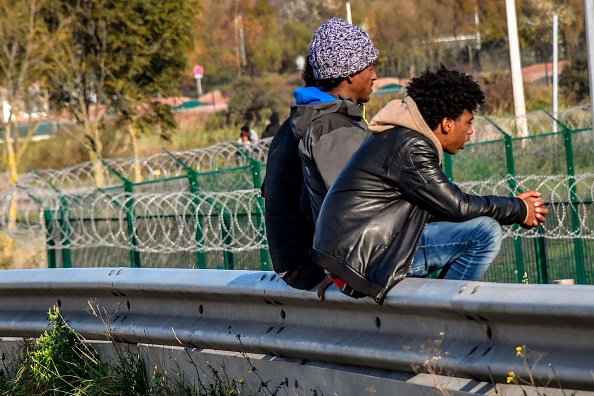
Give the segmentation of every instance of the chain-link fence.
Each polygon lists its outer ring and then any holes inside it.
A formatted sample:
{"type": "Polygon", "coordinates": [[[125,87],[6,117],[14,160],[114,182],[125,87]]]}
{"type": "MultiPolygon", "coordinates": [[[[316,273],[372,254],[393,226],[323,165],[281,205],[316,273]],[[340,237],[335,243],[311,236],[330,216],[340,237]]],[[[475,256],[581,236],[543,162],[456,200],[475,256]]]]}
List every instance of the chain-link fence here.
{"type": "MultiPolygon", "coordinates": [[[[229,141],[206,148],[172,153],[165,151],[141,161],[142,181],[137,181],[137,163],[131,159],[104,160],[99,166],[106,187],[96,189],[94,175],[96,164],[87,163],[66,169],[34,172],[23,175],[18,186],[0,193],[0,225],[17,239],[34,244],[45,239],[49,265],[57,267],[131,266],[155,267],[263,269],[271,269],[263,220],[264,202],[259,190],[263,178],[270,139],[262,139],[254,151],[247,153],[229,141]]],[[[531,137],[513,139],[514,118],[476,117],[475,135],[490,135],[491,141],[476,141],[454,156],[445,155],[444,164],[445,172],[468,193],[477,194],[517,195],[520,191],[539,190],[548,204],[550,213],[545,224],[535,230],[527,231],[517,227],[506,227],[502,250],[486,275],[487,281],[518,282],[526,275],[531,283],[546,283],[559,278],[573,278],[579,283],[594,283],[594,223],[591,212],[594,183],[592,123],[587,108],[577,108],[561,112],[556,119],[544,111],[528,115],[531,137]]]]}

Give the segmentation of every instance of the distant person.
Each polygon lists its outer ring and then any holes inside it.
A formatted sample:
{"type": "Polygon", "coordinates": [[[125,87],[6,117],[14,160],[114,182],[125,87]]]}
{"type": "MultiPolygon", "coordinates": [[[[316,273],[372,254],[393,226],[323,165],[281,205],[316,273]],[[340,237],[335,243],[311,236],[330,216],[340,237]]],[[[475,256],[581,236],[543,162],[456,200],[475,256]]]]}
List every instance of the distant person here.
{"type": "Polygon", "coordinates": [[[259,141],[259,137],[257,132],[253,129],[248,127],[250,135],[250,140],[252,144],[252,145],[256,146],[257,145],[259,141]]]}
{"type": "Polygon", "coordinates": [[[240,135],[236,142],[236,146],[237,146],[239,150],[236,154],[237,159],[244,157],[251,156],[259,154],[259,150],[257,146],[257,139],[255,143],[252,134],[250,130],[249,126],[245,125],[240,128],[240,135]]]}
{"type": "Polygon", "coordinates": [[[246,125],[245,125],[240,128],[240,135],[236,142],[238,146],[244,147],[246,148],[250,148],[253,144],[252,135],[251,137],[250,128],[246,125]]]}
{"type": "Polygon", "coordinates": [[[279,116],[277,112],[273,112],[270,117],[270,122],[266,127],[262,134],[261,138],[266,138],[273,137],[276,133],[280,126],[279,120],[279,116]]]}
{"type": "Polygon", "coordinates": [[[354,25],[349,24],[338,18],[334,18],[321,25],[312,36],[304,74],[306,86],[295,90],[296,106],[291,107],[291,115],[278,130],[271,143],[263,192],[266,205],[265,213],[268,242],[274,270],[282,275],[287,284],[298,289],[310,289],[324,279],[325,272],[313,263],[311,255],[313,231],[316,217],[327,190],[351,156],[370,134],[363,116],[362,105],[370,99],[373,82],[377,77],[373,67],[379,53],[366,32],[354,25]]]}
{"type": "Polygon", "coordinates": [[[406,276],[423,277],[438,270],[440,279],[480,280],[500,249],[502,237],[501,224],[519,224],[528,229],[543,223],[548,212],[539,193],[532,191],[520,194],[517,198],[502,196],[480,196],[466,194],[445,175],[441,167],[443,152],[454,154],[463,148],[473,132],[473,113],[484,101],[484,95],[476,81],[470,76],[441,66],[436,72],[429,71],[411,80],[407,88],[408,97],[388,103],[371,121],[369,127],[373,134],[353,156],[325,197],[315,230],[313,259],[332,275],[320,286],[319,297],[323,299],[324,290],[333,280],[344,293],[356,297],[371,296],[380,304],[390,289],[406,276]]]}

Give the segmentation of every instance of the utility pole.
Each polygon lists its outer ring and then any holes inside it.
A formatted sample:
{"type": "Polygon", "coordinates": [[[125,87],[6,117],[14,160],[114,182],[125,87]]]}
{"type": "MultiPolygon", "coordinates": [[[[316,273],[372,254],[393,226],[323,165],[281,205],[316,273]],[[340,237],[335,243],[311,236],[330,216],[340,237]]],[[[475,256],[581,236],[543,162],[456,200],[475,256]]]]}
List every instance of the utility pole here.
{"type": "Polygon", "coordinates": [[[244,36],[243,26],[242,21],[242,17],[239,0],[236,0],[236,11],[234,21],[237,35],[238,45],[237,51],[238,55],[238,75],[241,76],[243,70],[247,64],[245,49],[244,36]]]}
{"type": "Polygon", "coordinates": [[[506,0],[506,8],[508,32],[508,37],[510,56],[514,106],[517,137],[528,137],[527,127],[526,111],[522,77],[519,44],[515,4],[515,0],[506,0]]]}
{"type": "Polygon", "coordinates": [[[476,48],[477,52],[476,57],[477,62],[478,70],[480,70],[480,59],[481,41],[481,37],[479,25],[480,22],[479,17],[478,7],[479,6],[475,7],[475,15],[474,15],[476,31],[476,48]]]}
{"type": "MultiPolygon", "coordinates": [[[[584,0],[585,17],[588,61],[588,69],[590,92],[590,98],[592,117],[594,121],[594,27],[593,21],[594,15],[594,0],[584,0]]],[[[594,146],[594,122],[592,131],[593,135],[592,140],[594,146]]]]}
{"type": "MultiPolygon", "coordinates": [[[[553,18],[553,100],[552,104],[553,108],[553,117],[557,120],[558,114],[558,15],[554,13],[553,18]]],[[[553,123],[553,132],[558,132],[558,126],[555,120],[553,123]]]]}
{"type": "Polygon", "coordinates": [[[351,14],[350,1],[347,0],[345,3],[346,8],[346,12],[347,22],[350,24],[352,24],[352,18],[351,14]]]}

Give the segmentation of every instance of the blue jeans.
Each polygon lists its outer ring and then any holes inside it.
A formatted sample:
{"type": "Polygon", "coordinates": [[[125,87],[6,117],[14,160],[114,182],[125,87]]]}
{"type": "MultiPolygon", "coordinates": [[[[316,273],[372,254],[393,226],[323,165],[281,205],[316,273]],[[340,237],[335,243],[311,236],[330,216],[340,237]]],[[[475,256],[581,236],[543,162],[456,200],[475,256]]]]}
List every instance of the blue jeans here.
{"type": "Polygon", "coordinates": [[[480,280],[500,250],[502,237],[501,227],[497,221],[489,217],[479,217],[474,219],[458,223],[442,221],[427,224],[421,236],[413,262],[407,276],[418,277],[425,277],[436,271],[441,271],[438,278],[465,280],[480,280]]]}

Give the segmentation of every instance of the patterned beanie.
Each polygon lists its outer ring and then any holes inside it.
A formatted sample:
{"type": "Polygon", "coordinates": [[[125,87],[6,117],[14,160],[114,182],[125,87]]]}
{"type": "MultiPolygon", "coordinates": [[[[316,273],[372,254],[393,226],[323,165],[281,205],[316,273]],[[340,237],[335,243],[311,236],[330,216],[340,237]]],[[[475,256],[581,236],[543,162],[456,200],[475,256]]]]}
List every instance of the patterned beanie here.
{"type": "Polygon", "coordinates": [[[338,17],[334,17],[319,27],[313,35],[309,49],[309,62],[313,69],[314,77],[318,80],[343,77],[353,75],[365,69],[377,59],[379,52],[373,45],[372,40],[366,32],[357,26],[349,24],[338,17]]]}

